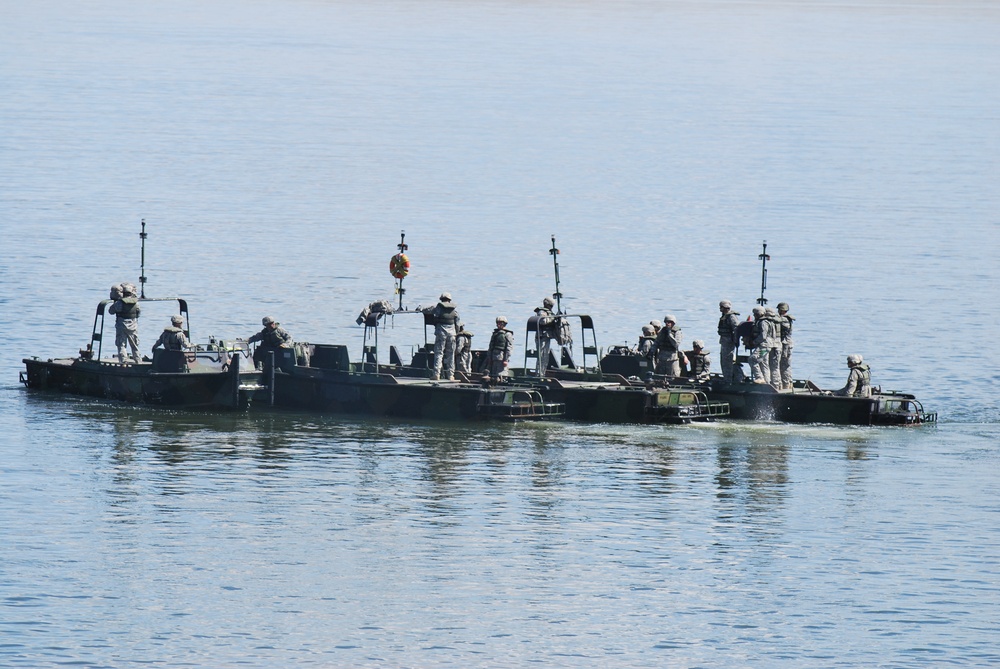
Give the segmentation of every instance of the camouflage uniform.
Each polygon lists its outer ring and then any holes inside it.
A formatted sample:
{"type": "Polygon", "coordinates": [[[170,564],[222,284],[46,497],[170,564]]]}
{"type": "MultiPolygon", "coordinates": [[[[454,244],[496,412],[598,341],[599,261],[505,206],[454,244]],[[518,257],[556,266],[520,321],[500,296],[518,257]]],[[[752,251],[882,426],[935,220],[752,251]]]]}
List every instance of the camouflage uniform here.
{"type": "Polygon", "coordinates": [[[738,344],[737,328],[739,324],[739,313],[731,311],[731,302],[724,300],[720,302],[721,315],[717,331],[719,336],[721,373],[725,382],[730,383],[735,382],[733,375],[738,344]]]}
{"type": "Polygon", "coordinates": [[[473,334],[465,329],[464,324],[460,324],[456,335],[455,356],[455,366],[457,371],[466,374],[470,374],[472,370],[472,354],[471,343],[473,334]]]}
{"type": "Polygon", "coordinates": [[[261,366],[267,358],[266,354],[271,351],[275,351],[280,348],[290,348],[293,343],[292,336],[270,317],[263,317],[262,322],[264,328],[259,332],[249,338],[247,343],[261,342],[254,352],[253,358],[256,366],[261,366]]]}
{"type": "Polygon", "coordinates": [[[770,331],[767,343],[768,349],[767,361],[769,369],[769,379],[770,385],[776,389],[782,389],[781,364],[781,327],[778,314],[774,308],[768,307],[765,311],[766,317],[770,325],[770,331]]]}
{"type": "Polygon", "coordinates": [[[422,310],[431,315],[435,328],[434,366],[431,378],[435,380],[440,379],[443,372],[445,380],[454,380],[454,373],[456,328],[460,318],[455,306],[452,302],[450,294],[443,293],[434,307],[422,310]]]}
{"type": "Polygon", "coordinates": [[[693,342],[694,349],[687,354],[690,365],[690,372],[689,376],[696,381],[703,382],[708,381],[710,377],[710,352],[704,348],[704,344],[700,339],[693,342]]]}
{"type": "Polygon", "coordinates": [[[681,375],[680,360],[680,347],[683,337],[681,329],[677,327],[673,318],[668,316],[664,318],[664,324],[657,336],[655,341],[656,359],[656,373],[676,377],[681,375]]]}
{"type": "Polygon", "coordinates": [[[636,351],[640,355],[650,358],[654,349],[656,339],[655,335],[655,331],[652,325],[645,325],[642,329],[642,334],[639,339],[636,351]]]}
{"type": "MultiPolygon", "coordinates": [[[[542,306],[534,310],[537,317],[536,324],[536,348],[538,356],[536,370],[541,377],[548,368],[551,356],[551,339],[556,336],[556,323],[552,309],[554,302],[549,298],[544,298],[542,306]]],[[[555,365],[558,366],[558,360],[555,365]]]]}
{"type": "Polygon", "coordinates": [[[138,364],[141,360],[139,350],[138,325],[137,321],[141,311],[133,288],[126,283],[118,287],[112,287],[112,296],[116,301],[108,308],[108,313],[116,315],[116,321],[115,325],[116,337],[115,343],[118,350],[118,358],[120,363],[124,363],[129,348],[131,348],[133,360],[138,364]],[[116,288],[118,289],[116,298],[116,288]]]}
{"type": "Polygon", "coordinates": [[[507,376],[507,370],[513,349],[514,341],[513,332],[503,327],[507,322],[498,320],[498,327],[492,332],[488,353],[488,373],[491,378],[498,379],[507,376]]]}
{"type": "Polygon", "coordinates": [[[769,362],[770,344],[773,337],[773,329],[772,322],[767,317],[763,307],[754,307],[753,312],[754,322],[753,335],[751,346],[750,362],[752,377],[755,383],[770,383],[770,367],[769,362]]]}
{"type": "Polygon", "coordinates": [[[172,323],[171,327],[166,327],[152,348],[154,351],[161,346],[166,350],[185,350],[191,346],[182,328],[183,318],[175,317],[171,319],[172,323]]]}
{"type": "Polygon", "coordinates": [[[864,364],[861,355],[852,355],[848,357],[848,365],[850,369],[849,377],[845,386],[839,390],[833,392],[833,394],[838,396],[859,397],[866,398],[871,396],[870,375],[870,369],[868,365],[864,364]]]}
{"type": "Polygon", "coordinates": [[[782,387],[788,389],[793,388],[793,380],[791,370],[791,360],[793,349],[792,331],[795,318],[788,314],[789,305],[783,302],[778,304],[778,321],[780,328],[781,354],[780,359],[780,371],[782,387]]]}

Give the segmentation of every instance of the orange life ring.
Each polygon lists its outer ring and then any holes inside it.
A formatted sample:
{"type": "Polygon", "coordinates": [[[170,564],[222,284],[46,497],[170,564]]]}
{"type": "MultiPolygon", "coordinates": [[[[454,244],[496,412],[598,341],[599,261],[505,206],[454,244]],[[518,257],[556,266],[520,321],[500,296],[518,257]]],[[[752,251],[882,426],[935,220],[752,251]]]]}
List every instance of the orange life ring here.
{"type": "Polygon", "coordinates": [[[389,265],[390,273],[397,279],[401,279],[408,275],[410,267],[410,262],[407,256],[402,253],[392,256],[389,265]]]}

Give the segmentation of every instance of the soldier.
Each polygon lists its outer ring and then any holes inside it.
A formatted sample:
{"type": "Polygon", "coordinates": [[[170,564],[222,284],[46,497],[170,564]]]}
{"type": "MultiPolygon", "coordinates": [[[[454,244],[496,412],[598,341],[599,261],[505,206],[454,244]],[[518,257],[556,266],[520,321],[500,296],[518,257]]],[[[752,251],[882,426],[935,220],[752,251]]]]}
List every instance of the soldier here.
{"type": "MultiPolygon", "coordinates": [[[[536,349],[538,354],[537,363],[537,373],[541,377],[549,366],[551,358],[551,339],[556,337],[556,320],[553,316],[554,301],[546,296],[543,300],[541,307],[535,308],[536,320],[536,349]]],[[[558,368],[558,360],[555,364],[558,368]]]]}
{"type": "Polygon", "coordinates": [[[182,328],[184,320],[180,315],[171,316],[171,326],[164,329],[160,336],[152,348],[153,352],[162,346],[166,350],[172,350],[177,351],[189,348],[190,344],[182,328]]]}
{"type": "Polygon", "coordinates": [[[847,355],[847,365],[850,370],[848,381],[844,387],[836,391],[832,391],[832,395],[854,397],[862,397],[866,398],[871,396],[870,375],[870,369],[868,365],[864,364],[862,356],[857,354],[847,355]]]}
{"type": "Polygon", "coordinates": [[[115,328],[119,362],[124,365],[127,352],[130,347],[135,364],[140,362],[138,332],[137,321],[141,311],[135,291],[135,287],[128,283],[112,286],[110,298],[116,300],[107,311],[116,316],[115,328]]]}
{"type": "Polygon", "coordinates": [[[655,340],[656,340],[654,327],[650,324],[642,326],[642,334],[639,339],[637,347],[637,353],[645,357],[650,358],[655,345],[655,340]]]}
{"type": "Polygon", "coordinates": [[[690,369],[689,376],[696,381],[701,382],[705,382],[709,380],[710,374],[710,362],[709,351],[704,348],[704,341],[695,339],[692,343],[693,350],[687,356],[690,363],[690,369]]]}
{"type": "Polygon", "coordinates": [[[653,328],[654,332],[653,333],[654,337],[659,334],[659,333],[662,328],[663,324],[660,320],[654,319],[649,323],[653,328]]]}
{"type": "Polygon", "coordinates": [[[267,353],[282,348],[289,348],[294,344],[291,335],[285,330],[270,316],[264,316],[262,320],[263,329],[249,338],[247,343],[261,342],[254,352],[253,358],[256,367],[260,369],[267,358],[267,353]]]}
{"type": "Polygon", "coordinates": [[[455,367],[457,371],[466,374],[470,374],[472,370],[472,352],[471,345],[473,334],[465,329],[464,323],[459,323],[456,336],[455,355],[455,367]]]}
{"type": "Polygon", "coordinates": [[[434,306],[423,310],[424,314],[430,314],[435,328],[434,367],[431,379],[436,380],[440,379],[443,373],[446,380],[454,380],[454,374],[456,324],[461,320],[449,292],[445,292],[440,295],[438,303],[434,306]]]}
{"type": "Polygon", "coordinates": [[[507,321],[506,316],[497,316],[496,321],[496,327],[492,334],[488,350],[487,375],[495,381],[506,377],[514,343],[514,336],[512,331],[506,329],[507,321]]]}
{"type": "Polygon", "coordinates": [[[769,323],[769,336],[767,341],[768,353],[767,362],[769,369],[769,375],[770,385],[776,389],[782,389],[782,381],[780,368],[781,358],[781,328],[778,313],[772,306],[765,309],[765,315],[769,323]]]}
{"type": "Polygon", "coordinates": [[[787,302],[780,302],[777,306],[778,316],[778,321],[780,328],[781,354],[780,355],[780,369],[782,388],[789,389],[793,388],[793,380],[791,370],[791,360],[793,348],[792,331],[795,318],[788,314],[789,306],[787,302]]]}
{"type": "Polygon", "coordinates": [[[680,357],[682,353],[680,347],[683,337],[681,329],[676,326],[676,317],[668,313],[663,319],[664,324],[657,336],[655,341],[656,359],[656,373],[675,377],[680,376],[680,357]]]}
{"type": "Polygon", "coordinates": [[[750,347],[751,351],[750,360],[751,372],[754,383],[765,384],[770,383],[769,360],[769,340],[771,336],[771,323],[766,317],[766,311],[761,305],[753,308],[752,312],[754,323],[750,347]]]}
{"type": "Polygon", "coordinates": [[[739,342],[737,331],[739,324],[739,312],[732,312],[732,303],[728,300],[723,300],[719,302],[720,317],[717,330],[719,335],[721,372],[725,383],[734,383],[734,370],[736,354],[739,342]]]}

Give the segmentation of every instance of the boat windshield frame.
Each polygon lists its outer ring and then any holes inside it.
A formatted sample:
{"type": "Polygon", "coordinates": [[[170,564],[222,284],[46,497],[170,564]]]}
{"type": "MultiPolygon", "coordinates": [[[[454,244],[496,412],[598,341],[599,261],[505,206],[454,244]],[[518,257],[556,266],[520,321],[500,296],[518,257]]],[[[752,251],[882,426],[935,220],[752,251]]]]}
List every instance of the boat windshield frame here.
{"type": "MultiPolygon", "coordinates": [[[[111,299],[104,299],[97,305],[91,337],[88,349],[93,352],[95,341],[97,345],[96,359],[101,360],[105,317],[107,313],[107,305],[112,304],[117,300],[111,299]]],[[[187,301],[180,297],[150,298],[140,297],[138,303],[163,302],[178,302],[178,312],[184,319],[185,326],[183,330],[186,337],[191,340],[190,330],[189,311],[187,301]]]]}

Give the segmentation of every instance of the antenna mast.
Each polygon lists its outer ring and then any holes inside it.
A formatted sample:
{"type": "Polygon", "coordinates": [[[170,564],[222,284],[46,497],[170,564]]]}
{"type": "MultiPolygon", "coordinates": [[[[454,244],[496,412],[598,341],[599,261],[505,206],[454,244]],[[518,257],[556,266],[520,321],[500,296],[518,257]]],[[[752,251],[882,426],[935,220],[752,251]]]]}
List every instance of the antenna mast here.
{"type": "Polygon", "coordinates": [[[390,268],[392,274],[396,280],[395,285],[395,292],[399,297],[398,310],[403,311],[403,297],[406,291],[402,286],[403,280],[409,272],[410,264],[409,260],[405,253],[409,246],[405,242],[405,230],[401,230],[400,242],[397,246],[399,252],[391,259],[390,268]]]}
{"type": "Polygon", "coordinates": [[[762,263],[761,288],[761,294],[757,301],[758,304],[762,306],[766,304],[768,300],[763,296],[766,288],[766,280],[767,274],[766,263],[771,257],[766,253],[767,243],[764,239],[762,253],[758,256],[762,263]]]}
{"type": "Polygon", "coordinates": [[[558,248],[556,248],[554,234],[551,238],[552,243],[552,247],[549,251],[553,259],[555,282],[556,291],[553,293],[553,297],[555,297],[557,306],[557,314],[562,314],[561,302],[562,294],[560,291],[559,267],[557,257],[560,252],[558,248]]]}
{"type": "Polygon", "coordinates": [[[147,237],[145,220],[141,219],[141,231],[139,235],[141,240],[141,267],[139,280],[140,286],[140,298],[145,300],[145,286],[147,279],[145,275],[145,245],[147,237]]]}

